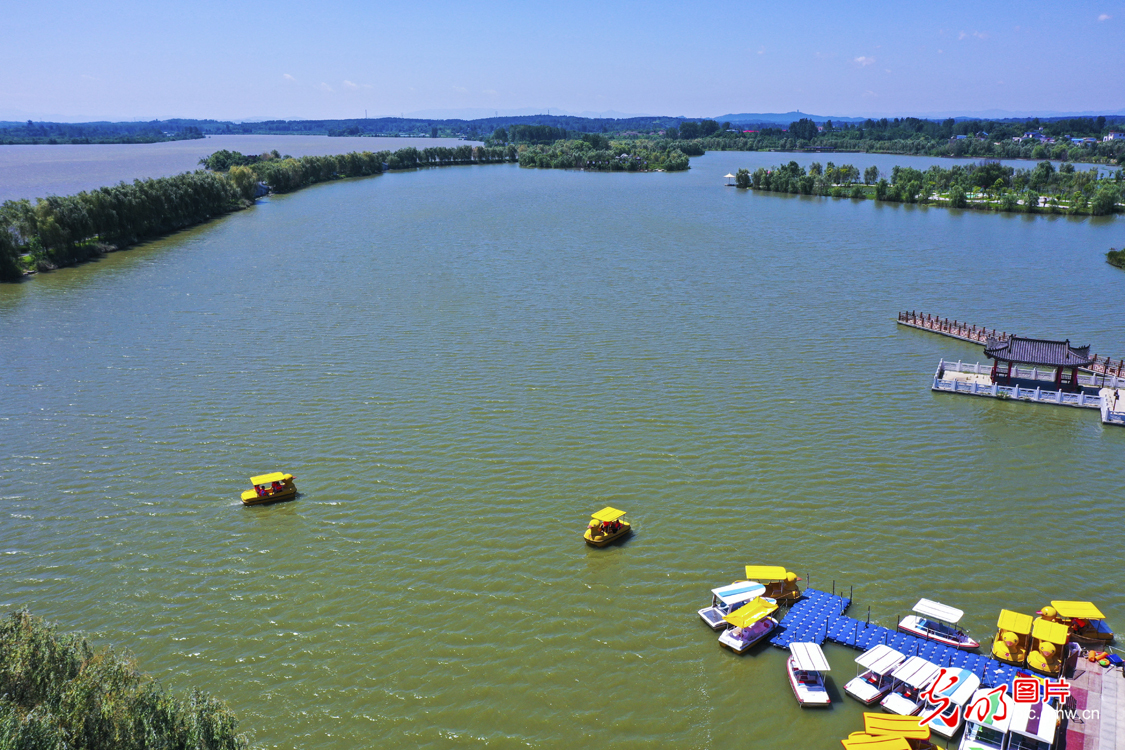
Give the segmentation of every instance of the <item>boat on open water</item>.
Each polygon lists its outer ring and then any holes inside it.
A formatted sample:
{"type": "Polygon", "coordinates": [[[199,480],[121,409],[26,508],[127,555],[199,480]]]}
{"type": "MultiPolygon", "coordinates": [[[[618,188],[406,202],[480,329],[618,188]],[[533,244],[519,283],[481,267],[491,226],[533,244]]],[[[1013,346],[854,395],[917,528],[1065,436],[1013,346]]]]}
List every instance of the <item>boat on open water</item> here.
{"type": "Polygon", "coordinates": [[[622,519],[627,512],[610,507],[606,507],[594,514],[585,531],[584,538],[588,545],[601,548],[626,537],[631,533],[632,529],[630,522],[622,519]]]}
{"type": "Polygon", "coordinates": [[[778,608],[777,603],[771,599],[760,597],[724,617],[728,626],[718,639],[721,646],[728,648],[741,655],[769,635],[778,625],[778,621],[771,616],[778,608]]]}
{"type": "Polygon", "coordinates": [[[765,594],[766,587],[755,581],[737,581],[729,585],[712,589],[712,601],[711,605],[698,611],[699,616],[715,631],[725,628],[727,624],[724,619],[727,615],[743,606],[747,603],[765,594]]]}
{"type": "Polygon", "coordinates": [[[241,492],[241,500],[244,505],[255,505],[272,503],[294,499],[297,494],[293,475],[281,472],[275,472],[256,476],[250,478],[253,489],[241,492]]]}
{"type": "Polygon", "coordinates": [[[978,649],[980,644],[969,636],[956,625],[965,614],[962,610],[926,599],[922,599],[913,607],[914,614],[903,617],[898,626],[900,631],[922,638],[964,650],[978,649]]]}
{"type": "Polygon", "coordinates": [[[855,659],[858,669],[864,669],[844,686],[845,693],[864,704],[869,706],[885,697],[891,691],[893,681],[891,674],[897,666],[906,660],[906,656],[886,644],[878,644],[855,659]]]}
{"type": "Polygon", "coordinates": [[[830,670],[830,666],[819,644],[810,642],[794,642],[790,644],[790,654],[786,663],[789,682],[797,701],[802,708],[827,707],[832,703],[826,687],[824,673],[830,670]]]}
{"type": "Polygon", "coordinates": [[[802,579],[782,566],[754,565],[747,565],[745,568],[746,580],[761,582],[766,588],[764,596],[782,603],[790,604],[800,599],[801,593],[798,584],[802,579]]]}

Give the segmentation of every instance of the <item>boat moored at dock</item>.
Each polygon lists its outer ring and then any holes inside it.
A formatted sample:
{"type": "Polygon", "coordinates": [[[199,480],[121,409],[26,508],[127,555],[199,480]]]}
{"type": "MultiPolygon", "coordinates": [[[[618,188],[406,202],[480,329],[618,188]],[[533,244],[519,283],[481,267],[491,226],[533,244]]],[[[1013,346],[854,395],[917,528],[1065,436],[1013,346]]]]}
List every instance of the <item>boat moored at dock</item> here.
{"type": "Polygon", "coordinates": [[[998,630],[991,649],[993,658],[1008,664],[1016,666],[1022,666],[1026,664],[1031,635],[1033,620],[1031,616],[1005,609],[1000,612],[997,624],[998,630]]]}
{"type": "Polygon", "coordinates": [[[797,584],[802,580],[794,573],[781,566],[747,565],[745,569],[746,579],[762,583],[766,589],[764,596],[785,603],[791,603],[800,598],[801,592],[797,584]]]}
{"type": "Polygon", "coordinates": [[[986,688],[979,688],[973,695],[964,714],[965,729],[958,750],[1003,750],[1007,745],[1007,736],[1013,713],[1014,702],[1007,692],[986,688]]]}
{"type": "Polygon", "coordinates": [[[827,707],[832,703],[826,687],[824,673],[830,670],[830,666],[819,644],[806,642],[795,642],[790,644],[790,655],[787,661],[788,678],[795,697],[802,708],[817,707],[827,707]]]}
{"type": "Polygon", "coordinates": [[[712,589],[712,602],[710,606],[698,611],[699,616],[715,631],[725,628],[727,624],[724,619],[729,614],[735,611],[747,603],[765,594],[766,587],[760,583],[753,581],[737,581],[727,586],[712,589]]]}
{"type": "Polygon", "coordinates": [[[912,656],[892,671],[893,682],[891,691],[880,701],[880,706],[888,712],[905,716],[912,716],[921,710],[923,702],[921,694],[937,676],[940,668],[931,662],[919,656],[912,656]]]}
{"type": "Polygon", "coordinates": [[[1067,626],[1070,632],[1070,639],[1081,645],[1088,646],[1101,646],[1114,641],[1114,634],[1105,621],[1105,617],[1092,602],[1064,601],[1051,601],[1051,606],[1044,609],[1041,614],[1045,616],[1050,608],[1054,610],[1055,620],[1067,626]]]}
{"type": "Polygon", "coordinates": [[[864,704],[869,706],[885,697],[891,691],[893,681],[891,674],[898,665],[905,661],[906,656],[886,644],[878,644],[855,659],[856,664],[864,670],[844,686],[845,693],[864,704]]]}
{"type": "Polygon", "coordinates": [[[604,547],[613,542],[626,537],[632,532],[631,523],[622,519],[627,512],[607,506],[593,515],[584,534],[584,539],[588,545],[596,547],[604,547]]]}
{"type": "Polygon", "coordinates": [[[778,621],[771,616],[778,608],[777,603],[771,599],[760,597],[724,617],[728,627],[718,638],[720,645],[741,655],[769,635],[778,625],[778,621]]]}
{"type": "Polygon", "coordinates": [[[930,727],[936,733],[950,739],[960,730],[964,721],[963,716],[965,706],[981,685],[981,678],[970,670],[963,668],[944,668],[926,695],[934,697],[932,701],[928,696],[921,712],[922,716],[928,716],[937,711],[942,711],[930,723],[930,727]]]}
{"type": "Polygon", "coordinates": [[[920,599],[913,609],[916,614],[903,617],[898,626],[899,630],[915,636],[964,650],[978,649],[980,644],[969,636],[956,625],[965,614],[962,610],[926,599],[920,599]]]}
{"type": "Polygon", "coordinates": [[[1061,672],[1064,650],[1068,641],[1069,633],[1067,626],[1046,617],[1039,617],[1034,620],[1031,635],[1031,648],[1027,657],[1027,667],[1037,672],[1050,676],[1056,676],[1061,672]]]}
{"type": "Polygon", "coordinates": [[[244,505],[258,505],[284,501],[294,499],[297,494],[294,482],[295,476],[280,471],[256,476],[250,478],[253,489],[241,492],[241,500],[244,505]]]}
{"type": "Polygon", "coordinates": [[[1058,710],[1048,703],[1017,703],[1013,707],[1006,750],[1052,750],[1057,736],[1060,718],[1058,710]]]}

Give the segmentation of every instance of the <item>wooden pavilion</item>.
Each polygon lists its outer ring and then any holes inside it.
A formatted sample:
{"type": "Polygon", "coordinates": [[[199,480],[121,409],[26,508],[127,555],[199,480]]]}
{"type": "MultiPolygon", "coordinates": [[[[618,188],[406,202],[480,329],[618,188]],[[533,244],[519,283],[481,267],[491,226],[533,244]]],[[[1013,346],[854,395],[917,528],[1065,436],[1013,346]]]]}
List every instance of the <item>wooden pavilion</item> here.
{"type": "Polygon", "coordinates": [[[988,338],[984,351],[985,355],[994,360],[991,376],[994,383],[1002,381],[1009,384],[1014,377],[1013,365],[1023,365],[1038,369],[1054,369],[1054,381],[1059,391],[1079,391],[1078,369],[1090,366],[1096,359],[1090,355],[1090,346],[1073,347],[1068,340],[1061,341],[1025,338],[1012,335],[1004,339],[988,338]]]}

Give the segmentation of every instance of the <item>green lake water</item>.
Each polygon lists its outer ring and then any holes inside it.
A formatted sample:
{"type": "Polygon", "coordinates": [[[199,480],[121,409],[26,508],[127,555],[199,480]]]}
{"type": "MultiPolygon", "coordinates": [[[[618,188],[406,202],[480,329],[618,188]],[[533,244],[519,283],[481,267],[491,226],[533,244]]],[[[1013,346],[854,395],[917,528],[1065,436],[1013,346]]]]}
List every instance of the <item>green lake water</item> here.
{"type": "MultiPolygon", "coordinates": [[[[783,651],[767,647],[742,658],[723,650],[695,612],[749,563],[788,565],[824,588],[855,588],[851,614],[891,626],[922,596],[963,608],[968,631],[988,642],[1001,606],[1031,613],[1053,599],[1092,599],[1125,630],[1121,545],[1125,430],[1101,426],[1096,412],[930,393],[938,358],[983,360],[979,347],[895,325],[898,310],[919,309],[1027,335],[1067,338],[1114,357],[1125,356],[1125,273],[1104,264],[1105,250],[1122,242],[1122,220],[1015,216],[745,192],[722,186],[727,171],[776,163],[787,154],[714,154],[699,158],[682,174],[597,174],[500,166],[435,169],[320,185],[145,246],[0,290],[0,599],[137,653],[141,666],[175,689],[199,686],[230,701],[257,746],[288,748],[422,747],[830,747],[862,725],[860,705],[844,697],[829,712],[801,712],[787,687],[783,651]],[[595,551],[580,541],[589,513],[609,503],[629,511],[638,532],[626,545],[595,551]],[[251,474],[279,469],[295,473],[302,497],[282,506],[243,508],[237,498],[251,474]]],[[[855,673],[854,650],[827,646],[836,696],[855,673]]]]}

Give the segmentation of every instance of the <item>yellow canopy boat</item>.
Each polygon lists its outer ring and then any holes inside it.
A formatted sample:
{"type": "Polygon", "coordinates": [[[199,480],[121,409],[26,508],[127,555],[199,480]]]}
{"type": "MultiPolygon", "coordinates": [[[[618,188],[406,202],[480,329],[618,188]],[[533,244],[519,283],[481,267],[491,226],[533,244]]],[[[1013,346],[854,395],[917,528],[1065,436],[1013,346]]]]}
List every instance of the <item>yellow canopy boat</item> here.
{"type": "Polygon", "coordinates": [[[584,538],[587,544],[596,547],[603,547],[631,533],[631,525],[628,521],[622,520],[626,512],[608,506],[594,514],[584,534],[584,538]]]}
{"type": "Polygon", "coordinates": [[[241,493],[241,499],[244,505],[253,505],[270,503],[294,499],[297,493],[294,482],[294,476],[288,473],[274,472],[251,477],[250,481],[254,488],[241,493]]]}
{"type": "Polygon", "coordinates": [[[1033,623],[1031,616],[1005,609],[1001,611],[997,623],[998,631],[992,646],[992,654],[995,659],[1016,666],[1022,666],[1026,663],[1033,623]]]}
{"type": "Polygon", "coordinates": [[[1031,636],[1031,649],[1027,657],[1027,666],[1033,670],[1051,676],[1056,676],[1060,673],[1062,666],[1065,646],[1068,640],[1069,630],[1064,624],[1041,617],[1034,620],[1031,636]]]}
{"type": "Polygon", "coordinates": [[[896,735],[874,735],[863,732],[853,732],[848,738],[841,740],[842,746],[848,750],[912,750],[910,744],[904,737],[896,735]]]}
{"type": "Polygon", "coordinates": [[[784,566],[747,565],[745,568],[747,580],[756,581],[765,585],[766,590],[763,596],[783,602],[793,602],[800,598],[801,593],[797,583],[802,580],[795,573],[788,571],[784,566]]]}
{"type": "MultiPolygon", "coordinates": [[[[1084,645],[1096,646],[1112,642],[1114,638],[1114,634],[1105,622],[1105,617],[1102,613],[1093,603],[1074,601],[1052,601],[1051,606],[1055,611],[1055,620],[1068,626],[1072,639],[1084,645]]],[[[1044,608],[1043,613],[1045,617],[1049,608],[1044,608]]]]}

